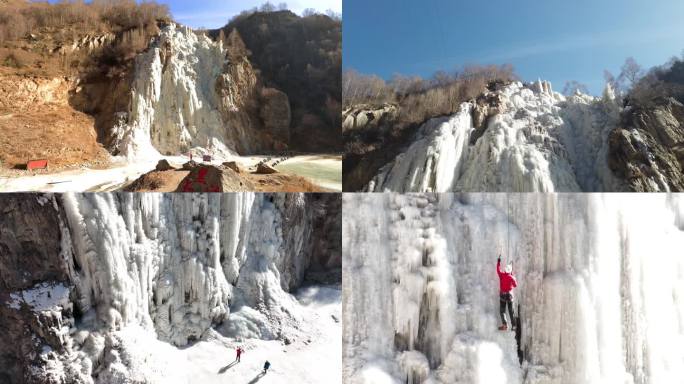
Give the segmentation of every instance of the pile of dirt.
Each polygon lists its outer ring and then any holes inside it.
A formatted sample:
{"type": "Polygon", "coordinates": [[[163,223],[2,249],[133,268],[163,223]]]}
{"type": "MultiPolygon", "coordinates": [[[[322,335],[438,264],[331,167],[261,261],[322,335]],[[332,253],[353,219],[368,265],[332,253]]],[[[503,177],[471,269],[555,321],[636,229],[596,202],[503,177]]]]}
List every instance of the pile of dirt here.
{"type": "Polygon", "coordinates": [[[181,182],[190,172],[182,169],[174,169],[161,171],[154,170],[143,175],[132,183],[122,189],[127,192],[174,192],[180,184],[181,182]]]}
{"type": "Polygon", "coordinates": [[[218,167],[211,165],[196,165],[192,170],[176,169],[161,171],[154,170],[145,174],[123,189],[128,192],[234,192],[243,191],[266,192],[333,192],[314,184],[304,177],[284,173],[268,174],[247,173],[243,171],[239,173],[227,166],[218,167]]]}
{"type": "Polygon", "coordinates": [[[262,162],[257,165],[257,168],[256,173],[259,174],[274,174],[279,172],[274,168],[268,164],[264,162],[262,162]]]}
{"type": "Polygon", "coordinates": [[[212,165],[200,165],[191,170],[189,174],[182,180],[175,192],[217,192],[240,191],[250,191],[254,190],[252,183],[241,176],[230,168],[224,167],[220,168],[212,165]]]}

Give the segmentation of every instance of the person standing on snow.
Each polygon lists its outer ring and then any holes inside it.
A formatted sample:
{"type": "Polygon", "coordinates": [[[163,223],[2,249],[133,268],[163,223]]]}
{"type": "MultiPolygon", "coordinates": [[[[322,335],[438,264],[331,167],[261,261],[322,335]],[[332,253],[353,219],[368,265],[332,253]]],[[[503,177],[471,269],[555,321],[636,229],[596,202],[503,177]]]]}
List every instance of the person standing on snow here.
{"type": "Polygon", "coordinates": [[[507,322],[505,316],[506,307],[508,307],[509,316],[512,326],[512,330],[515,330],[515,324],[513,310],[513,289],[518,286],[515,278],[512,274],[512,265],[508,264],[505,268],[504,272],[501,271],[501,260],[500,255],[497,261],[497,274],[499,278],[500,290],[500,313],[502,324],[499,328],[499,330],[507,330],[508,328],[507,322]]]}
{"type": "Polygon", "coordinates": [[[266,361],[263,368],[263,372],[261,373],[266,374],[271,365],[269,361],[266,361]]]}
{"type": "Polygon", "coordinates": [[[240,363],[241,355],[243,353],[243,349],[240,347],[239,346],[236,350],[236,361],[240,363]]]}

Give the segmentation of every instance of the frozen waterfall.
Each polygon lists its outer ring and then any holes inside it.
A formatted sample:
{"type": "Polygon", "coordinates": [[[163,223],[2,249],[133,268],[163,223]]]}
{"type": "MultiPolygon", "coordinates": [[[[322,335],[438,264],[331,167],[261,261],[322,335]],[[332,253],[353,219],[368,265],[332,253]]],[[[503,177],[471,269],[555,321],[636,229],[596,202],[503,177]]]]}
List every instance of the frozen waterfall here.
{"type": "Polygon", "coordinates": [[[215,91],[216,81],[222,70],[226,59],[222,44],[213,42],[209,37],[198,34],[187,27],[172,24],[164,27],[150,48],[136,59],[130,110],[121,116],[121,120],[114,129],[115,145],[119,153],[130,158],[157,158],[161,155],[177,155],[195,147],[200,147],[214,153],[234,154],[238,137],[230,131],[230,127],[224,127],[218,107],[219,101],[215,91]]]}
{"type": "Polygon", "coordinates": [[[684,375],[684,272],[684,195],[586,194],[464,194],[446,195],[350,194],[344,196],[343,235],[344,301],[343,376],[348,383],[650,383],[679,382],[684,375]],[[495,269],[498,252],[504,260],[512,261],[519,284],[515,294],[521,317],[520,357],[513,332],[498,332],[498,282],[495,269]]]}
{"type": "MultiPolygon", "coordinates": [[[[210,327],[222,323],[229,318],[230,307],[238,303],[261,309],[269,316],[256,315],[248,321],[236,320],[231,329],[236,335],[272,339],[280,336],[282,323],[297,315],[283,281],[302,277],[288,275],[293,270],[279,266],[293,253],[305,259],[304,230],[292,249],[284,249],[282,223],[284,219],[278,206],[284,204],[286,199],[301,200],[287,203],[304,204],[303,195],[209,194],[178,195],[166,194],[67,194],[62,197],[73,247],[73,279],[76,283],[78,307],[83,313],[95,308],[97,318],[112,330],[131,323],[155,330],[160,338],[181,346],[199,337],[210,327]],[[243,321],[247,329],[233,329],[243,321]]],[[[306,260],[295,260],[304,266],[306,260]]],[[[307,227],[306,219],[299,226],[307,227]]]]}
{"type": "Polygon", "coordinates": [[[451,191],[468,192],[491,191],[532,192],[615,191],[626,189],[611,173],[606,160],[608,149],[607,136],[619,119],[619,109],[614,98],[607,95],[601,99],[579,94],[567,98],[553,91],[549,83],[540,81],[527,86],[517,81],[496,92],[502,96],[501,112],[487,119],[484,134],[473,143],[472,103],[464,103],[455,115],[428,120],[419,130],[408,149],[382,168],[366,187],[367,191],[422,192],[446,192],[451,191]]]}
{"type": "Polygon", "coordinates": [[[0,383],[73,383],[96,384],[222,382],[229,380],[245,383],[259,371],[264,359],[273,359],[274,367],[267,380],[296,379],[303,383],[340,382],[341,314],[340,194],[304,194],[295,193],[157,194],[99,193],[95,194],[34,195],[11,195],[0,199],[0,272],[3,278],[0,293],[0,327],[8,334],[2,344],[0,383]],[[226,367],[238,345],[246,351],[247,358],[242,365],[226,367]],[[314,355],[325,359],[315,370],[306,366],[314,355]]]}

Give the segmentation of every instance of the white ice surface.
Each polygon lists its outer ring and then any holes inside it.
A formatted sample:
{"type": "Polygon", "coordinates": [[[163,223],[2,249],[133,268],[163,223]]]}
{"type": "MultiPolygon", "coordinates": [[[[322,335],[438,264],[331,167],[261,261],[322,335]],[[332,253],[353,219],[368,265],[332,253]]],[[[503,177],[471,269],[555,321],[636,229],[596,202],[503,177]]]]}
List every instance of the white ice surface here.
{"type": "Polygon", "coordinates": [[[196,33],[189,28],[171,24],[163,29],[151,48],[136,59],[135,77],[132,88],[131,110],[115,128],[116,146],[121,154],[129,158],[139,159],[158,158],[159,154],[170,155],[184,153],[194,147],[201,147],[215,154],[226,155],[235,154],[237,135],[224,125],[218,110],[218,99],[215,89],[216,81],[223,68],[226,58],[222,43],[214,43],[210,38],[196,33]]]}
{"type": "Polygon", "coordinates": [[[301,382],[340,382],[341,317],[339,288],[314,287],[302,290],[295,297],[284,290],[301,284],[309,253],[304,248],[312,230],[303,194],[265,194],[243,193],[219,194],[129,194],[97,193],[37,197],[40,204],[53,203],[60,213],[62,239],[60,253],[69,275],[70,287],[41,286],[12,294],[7,305],[17,310],[24,301],[35,311],[48,309],[62,348],[44,351],[41,358],[44,363],[30,367],[39,371],[36,379],[91,383],[123,383],[192,382],[203,374],[207,382],[226,380],[217,373],[237,342],[244,346],[249,359],[225,373],[252,380],[264,358],[273,362],[273,373],[261,378],[265,382],[286,382],[281,377],[291,377],[301,382]],[[315,368],[301,363],[316,356],[322,360],[315,368]],[[58,306],[63,300],[73,310],[63,313],[58,306]]]}
{"type": "Polygon", "coordinates": [[[343,290],[344,294],[343,375],[347,383],[507,383],[650,383],[679,382],[684,375],[684,280],[684,210],[684,195],[648,194],[513,194],[507,199],[505,194],[419,195],[378,194],[348,194],[344,196],[343,231],[343,290]],[[512,261],[519,285],[514,294],[521,309],[523,362],[520,366],[513,332],[498,332],[498,280],[494,269],[499,251],[505,261],[512,261]]]}

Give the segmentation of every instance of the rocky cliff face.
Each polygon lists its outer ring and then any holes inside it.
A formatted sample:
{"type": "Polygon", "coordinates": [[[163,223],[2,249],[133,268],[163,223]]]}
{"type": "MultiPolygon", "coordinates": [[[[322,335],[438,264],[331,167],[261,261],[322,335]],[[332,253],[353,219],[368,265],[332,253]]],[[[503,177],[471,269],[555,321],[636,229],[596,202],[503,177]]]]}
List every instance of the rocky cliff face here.
{"type": "Polygon", "coordinates": [[[350,108],[343,110],[342,115],[342,126],[343,130],[351,130],[365,128],[377,128],[392,122],[398,113],[397,106],[392,104],[386,104],[378,107],[374,107],[370,105],[356,105],[350,108]]]}
{"type": "Polygon", "coordinates": [[[363,104],[347,108],[343,111],[342,118],[343,136],[345,141],[346,151],[343,161],[344,172],[343,177],[344,191],[360,191],[376,175],[379,169],[393,159],[408,147],[419,127],[415,125],[401,129],[396,129],[395,124],[399,111],[397,105],[389,104],[378,106],[363,104]]]}
{"type": "MultiPolygon", "coordinates": [[[[62,234],[60,230],[63,219],[53,205],[51,199],[43,198],[28,198],[22,195],[5,195],[0,206],[0,259],[0,298],[5,304],[0,307],[0,326],[6,334],[0,341],[0,381],[8,383],[37,383],[41,381],[30,376],[28,366],[42,366],[46,363],[41,359],[38,353],[42,348],[63,351],[62,328],[62,311],[33,311],[30,305],[25,306],[7,305],[14,302],[18,292],[30,292],[36,284],[55,285],[63,285],[69,283],[69,266],[61,259],[59,250],[62,246],[62,234]]],[[[64,308],[64,316],[70,319],[70,308],[64,308]]]]}
{"type": "Polygon", "coordinates": [[[631,190],[640,192],[657,191],[684,191],[684,106],[673,98],[661,98],[656,100],[654,106],[630,108],[623,112],[619,126],[610,133],[609,140],[608,162],[612,171],[627,182],[631,190]]]}
{"type": "Polygon", "coordinates": [[[340,195],[320,196],[297,194],[191,194],[183,195],[131,194],[68,195],[60,196],[17,195],[0,198],[0,231],[1,321],[12,337],[3,339],[0,375],[7,383],[115,382],[137,363],[126,358],[126,340],[113,334],[129,325],[139,327],[174,345],[184,345],[199,338],[212,329],[234,337],[273,339],[297,338],[297,309],[287,292],[300,287],[310,270],[334,271],[341,269],[340,248],[330,242],[336,235],[328,232],[340,227],[340,195]],[[324,218],[320,211],[329,206],[333,207],[324,218]]]}
{"type": "MultiPolygon", "coordinates": [[[[225,35],[238,31],[251,53],[250,60],[258,70],[265,86],[269,88],[276,88],[288,95],[291,114],[291,124],[287,127],[291,141],[285,142],[291,150],[311,152],[339,152],[342,146],[340,134],[341,96],[341,55],[342,49],[341,38],[342,26],[340,20],[335,20],[323,15],[301,17],[289,11],[245,13],[235,18],[226,26],[221,29],[225,35]]],[[[215,36],[221,34],[220,30],[210,32],[215,36]]]]}

